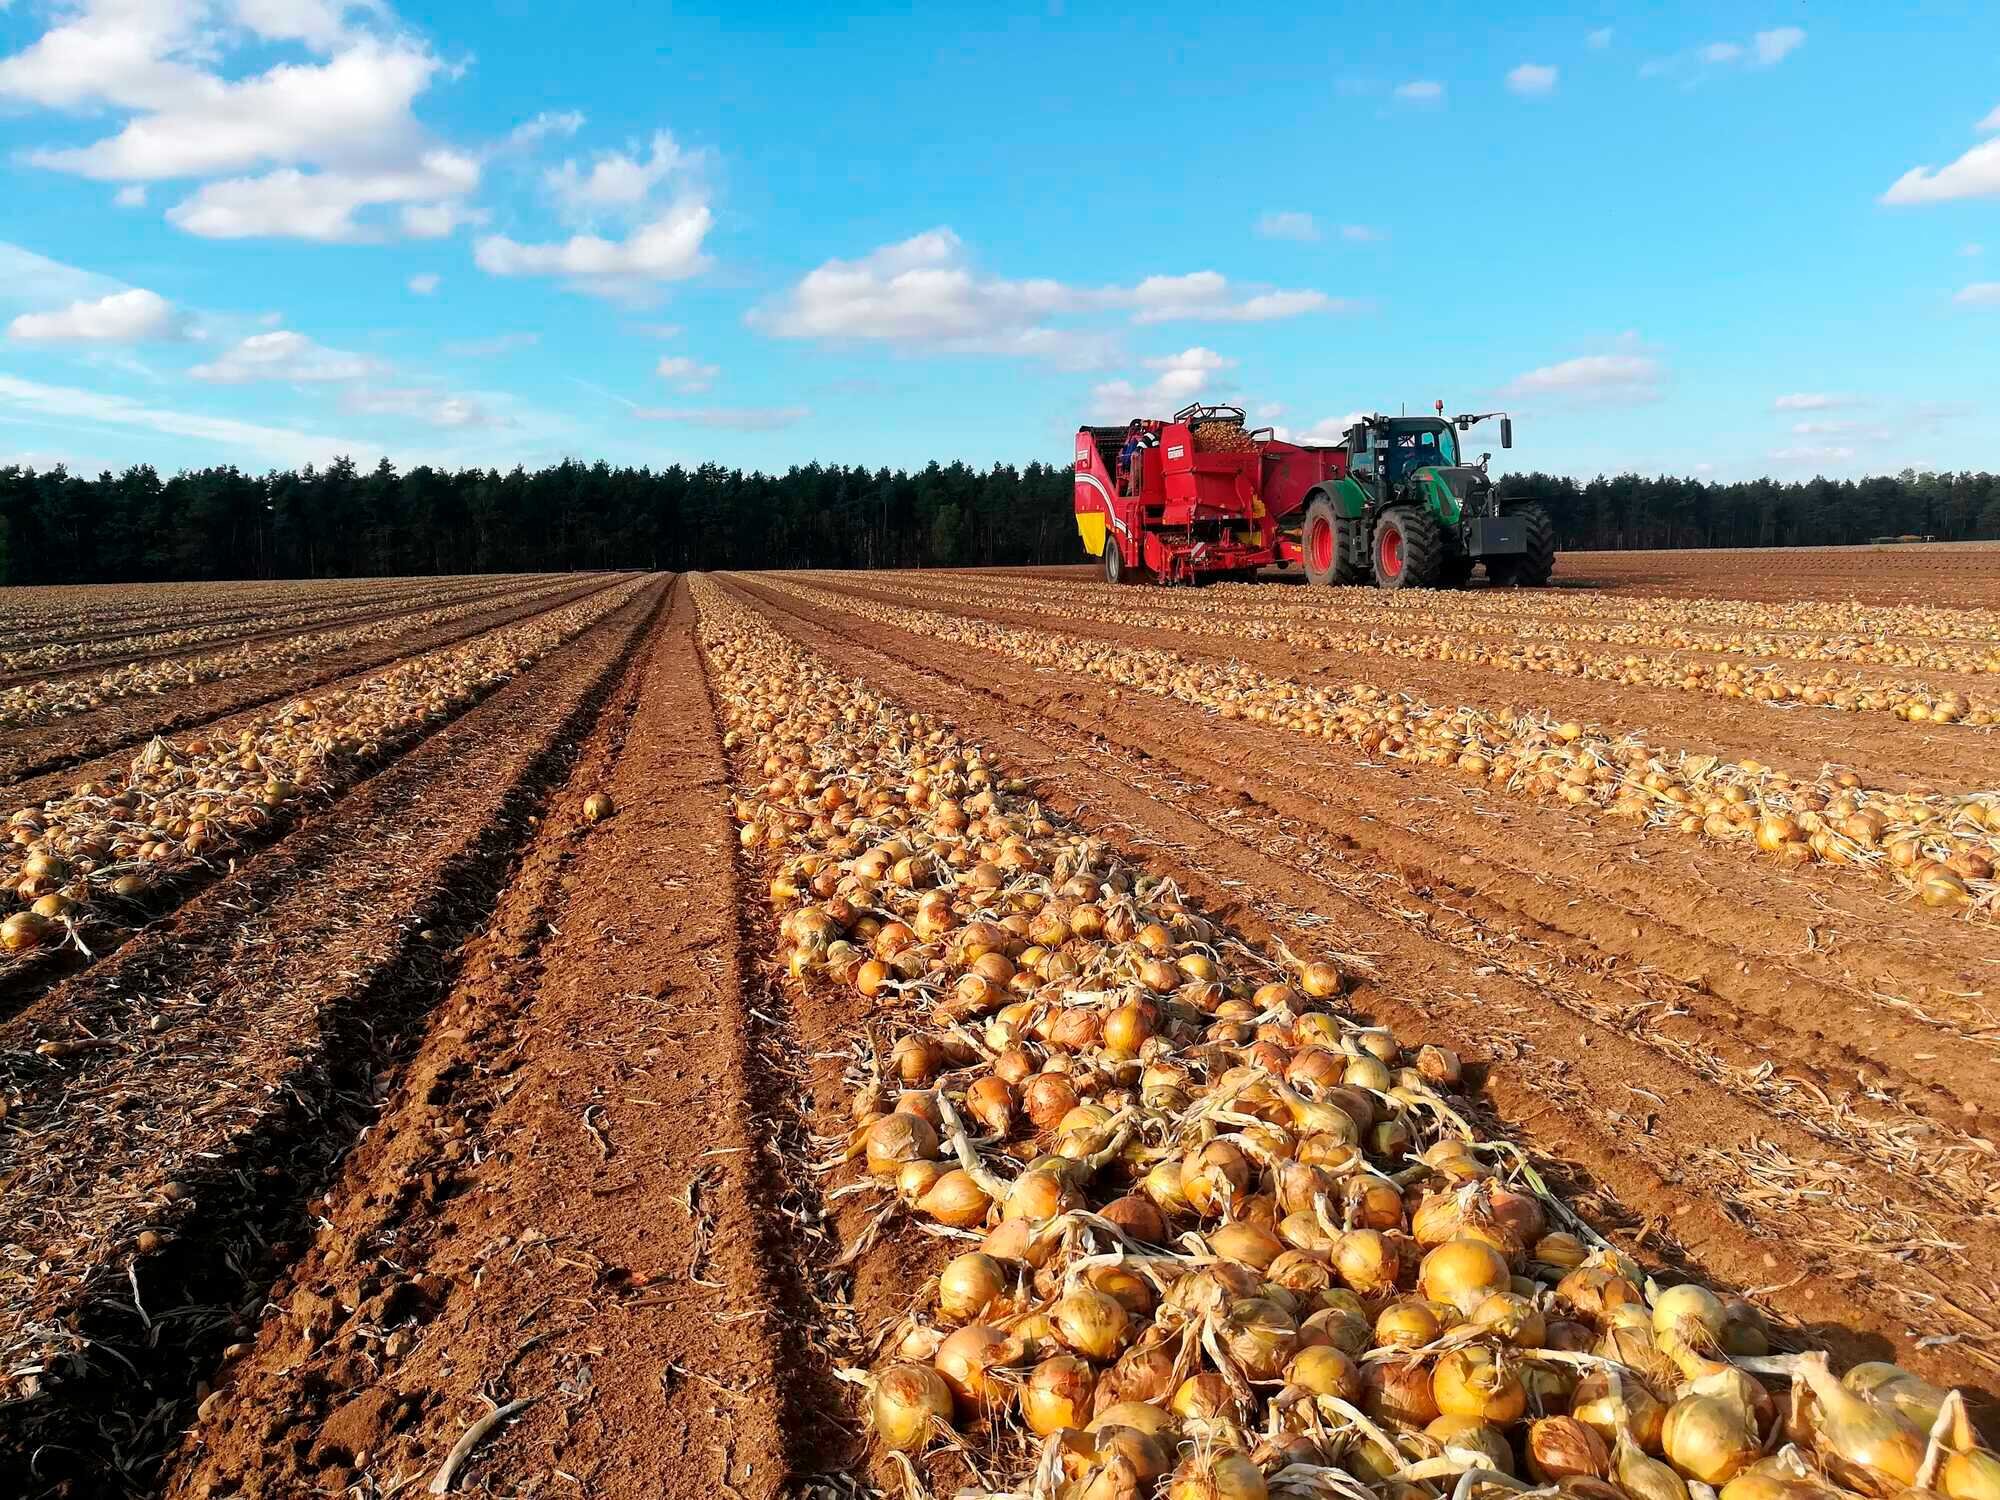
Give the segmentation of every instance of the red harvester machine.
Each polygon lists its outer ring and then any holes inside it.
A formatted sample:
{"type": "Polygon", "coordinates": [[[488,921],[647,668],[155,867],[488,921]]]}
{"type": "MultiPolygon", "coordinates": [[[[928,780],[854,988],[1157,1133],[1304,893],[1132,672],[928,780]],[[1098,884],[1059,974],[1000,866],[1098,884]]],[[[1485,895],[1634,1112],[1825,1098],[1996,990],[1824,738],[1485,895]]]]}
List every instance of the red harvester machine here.
{"type": "Polygon", "coordinates": [[[1441,401],[1434,416],[1357,418],[1336,445],[1309,445],[1280,440],[1270,428],[1247,429],[1241,407],[1195,404],[1168,420],[1140,419],[1136,494],[1121,494],[1118,458],[1132,431],[1126,426],[1080,427],[1075,444],[1075,512],[1082,543],[1114,583],[1148,576],[1163,583],[1193,583],[1205,578],[1252,578],[1261,567],[1300,562],[1311,584],[1373,583],[1382,588],[1463,584],[1481,563],[1494,583],[1545,585],[1554,567],[1554,528],[1539,505],[1500,502],[1482,458],[1462,463],[1458,436],[1489,417],[1499,417],[1502,447],[1512,447],[1512,420],[1500,412],[1445,417],[1441,401]]]}

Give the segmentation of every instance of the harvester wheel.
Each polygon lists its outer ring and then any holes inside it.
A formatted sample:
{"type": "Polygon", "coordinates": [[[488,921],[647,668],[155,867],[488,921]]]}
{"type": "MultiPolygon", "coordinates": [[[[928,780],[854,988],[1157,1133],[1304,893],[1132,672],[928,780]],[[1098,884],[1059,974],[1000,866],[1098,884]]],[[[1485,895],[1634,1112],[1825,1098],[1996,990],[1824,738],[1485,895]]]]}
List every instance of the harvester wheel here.
{"type": "Polygon", "coordinates": [[[1383,512],[1376,525],[1373,548],[1373,574],[1379,588],[1433,587],[1438,581],[1442,555],[1442,540],[1437,524],[1427,512],[1399,506],[1383,512]]]}
{"type": "Polygon", "coordinates": [[[1545,509],[1537,505],[1528,505],[1508,513],[1524,517],[1526,522],[1526,552],[1518,556],[1499,559],[1488,565],[1489,575],[1496,584],[1535,587],[1546,586],[1554,570],[1556,549],[1553,523],[1545,509]]]}
{"type": "Polygon", "coordinates": [[[1111,584],[1120,584],[1128,581],[1127,572],[1119,543],[1115,537],[1107,537],[1102,556],[1103,570],[1105,581],[1111,584]]]}

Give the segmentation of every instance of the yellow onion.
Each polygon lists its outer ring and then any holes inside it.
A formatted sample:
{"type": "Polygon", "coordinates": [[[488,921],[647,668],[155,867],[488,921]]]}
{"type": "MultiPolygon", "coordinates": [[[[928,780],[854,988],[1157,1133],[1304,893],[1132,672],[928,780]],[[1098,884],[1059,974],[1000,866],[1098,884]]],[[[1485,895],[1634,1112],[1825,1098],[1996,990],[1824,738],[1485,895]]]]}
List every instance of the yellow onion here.
{"type": "Polygon", "coordinates": [[[1628,1430],[1619,1429],[1614,1440],[1611,1476],[1631,1500],[1688,1500],[1688,1490],[1682,1479],[1670,1466],[1646,1455],[1628,1430]]]}
{"type": "Polygon", "coordinates": [[[1444,1414],[1435,1419],[1424,1428],[1426,1434],[1443,1445],[1448,1455],[1454,1453],[1475,1455],[1482,1466],[1510,1476],[1515,1470],[1515,1456],[1512,1444],[1498,1427],[1473,1417],[1444,1414]]]}
{"type": "Polygon", "coordinates": [[[1213,1253],[1225,1259],[1249,1265],[1261,1271],[1267,1269],[1285,1249],[1284,1245],[1276,1236],[1250,1222],[1238,1220],[1220,1226],[1207,1235],[1208,1244],[1213,1253]]]}
{"type": "Polygon", "coordinates": [[[1041,1361],[1021,1388],[1019,1400],[1023,1417],[1032,1431],[1044,1437],[1062,1429],[1080,1427],[1088,1419],[1096,1378],[1090,1366],[1073,1354],[1055,1354],[1041,1361]]]}
{"type": "Polygon", "coordinates": [[[1285,1372],[1285,1383],[1302,1387],[1316,1395],[1331,1395],[1353,1403],[1362,1393],[1361,1369],[1351,1357],[1329,1343],[1302,1349],[1292,1360],[1285,1372]]]}
{"type": "Polygon", "coordinates": [[[1169,1500],[1267,1500],[1268,1490],[1262,1471],[1243,1453],[1228,1449],[1198,1450],[1180,1462],[1169,1481],[1166,1493],[1169,1500]]]}
{"type": "Polygon", "coordinates": [[[1430,1373],[1421,1361],[1390,1359],[1368,1364],[1364,1369],[1364,1409],[1373,1419],[1421,1427],[1441,1415],[1433,1392],[1430,1373]]]}
{"type": "Polygon", "coordinates": [[[1087,1272],[1085,1279],[1090,1286],[1113,1297],[1121,1303],[1134,1320],[1144,1320],[1152,1315],[1157,1301],[1152,1284],[1132,1266],[1120,1262],[1095,1265],[1087,1272]]]}
{"type": "Polygon", "coordinates": [[[1431,1306],[1419,1299],[1403,1298],[1387,1305],[1377,1316],[1374,1326],[1374,1339],[1379,1346],[1411,1349],[1424,1347],[1437,1338],[1442,1330],[1439,1318],[1431,1306]]]}
{"type": "Polygon", "coordinates": [[[1549,1417],[1535,1421],[1529,1427],[1524,1443],[1528,1469],[1533,1477],[1544,1482],[1554,1482],[1573,1477],[1604,1478],[1609,1469],[1609,1453],[1601,1438],[1589,1428],[1570,1417],[1549,1417]]]}
{"type": "Polygon", "coordinates": [[[1658,1453],[1667,1407],[1637,1378],[1614,1378],[1596,1370],[1584,1375],[1572,1393],[1570,1415],[1597,1433],[1608,1445],[1615,1445],[1620,1432],[1629,1432],[1642,1451],[1658,1453]]]}
{"type": "Polygon", "coordinates": [[[1874,1471],[1899,1485],[1911,1486],[1925,1455],[1925,1436],[1892,1407],[1869,1402],[1848,1389],[1831,1372],[1825,1354],[1809,1353],[1799,1357],[1796,1374],[1810,1387],[1817,1409],[1815,1424],[1818,1448],[1851,1464],[1874,1471]]]}
{"type": "Polygon", "coordinates": [[[1128,1427],[1154,1437],[1171,1437],[1175,1424],[1174,1416],[1166,1407],[1156,1402],[1144,1401],[1123,1401],[1097,1411],[1087,1425],[1087,1431],[1099,1432],[1118,1427],[1128,1427]]]}
{"type": "Polygon", "coordinates": [[[1991,1452],[1973,1447],[1950,1455],[1943,1465],[1937,1486],[1951,1500],[2000,1500],[2000,1458],[1991,1452]]]}
{"type": "Polygon", "coordinates": [[[1005,1297],[1010,1283],[1005,1268],[992,1256],[979,1250],[960,1255],[947,1264],[939,1276],[938,1301],[940,1313],[950,1322],[961,1323],[977,1319],[1005,1297]]]}
{"type": "Polygon", "coordinates": [[[1000,1385],[989,1373],[995,1368],[1017,1363],[1023,1352],[1020,1341],[995,1327],[973,1323],[949,1335],[939,1347],[932,1363],[956,1399],[960,1411],[968,1416],[980,1415],[1004,1398],[1000,1385]]]}
{"type": "Polygon", "coordinates": [[[927,1121],[913,1114],[897,1112],[880,1118],[868,1128],[864,1142],[868,1169],[874,1176],[892,1178],[904,1163],[915,1160],[931,1160],[937,1157],[940,1147],[937,1130],[927,1121]]]}
{"type": "Polygon", "coordinates": [[[1275,1380],[1291,1359],[1297,1344],[1297,1326],[1292,1317],[1270,1298],[1244,1298],[1231,1303],[1217,1328],[1224,1347],[1251,1381],[1275,1380]]]}
{"type": "Polygon", "coordinates": [[[1241,1415],[1241,1408],[1227,1381],[1220,1374],[1210,1371],[1204,1371],[1184,1379],[1175,1389],[1170,1403],[1174,1415],[1184,1421],[1200,1421],[1221,1419],[1233,1422],[1241,1415]]]}
{"type": "Polygon", "coordinates": [[[1495,1247],[1481,1240],[1460,1237],[1441,1244],[1424,1255],[1418,1284],[1426,1297],[1447,1303],[1469,1316],[1488,1297],[1510,1288],[1511,1276],[1505,1259],[1495,1247]]]}
{"type": "Polygon", "coordinates": [[[1726,1321],[1726,1311],[1720,1299],[1703,1287],[1691,1283],[1669,1288],[1660,1293],[1653,1306],[1651,1324],[1655,1342],[1665,1349],[1673,1338],[1699,1352],[1713,1352],[1721,1347],[1726,1321]]]}
{"type": "Polygon", "coordinates": [[[1584,1263],[1588,1254],[1587,1248],[1577,1236],[1564,1232],[1555,1232],[1543,1236],[1535,1242],[1530,1257],[1540,1264],[1567,1270],[1575,1269],[1584,1263]]]}
{"type": "Polygon", "coordinates": [[[1948,1394],[1893,1364],[1869,1362],[1854,1366],[1842,1378],[1842,1385],[1878,1405],[1890,1405],[1907,1420],[1926,1433],[1935,1424],[1948,1394]]]}
{"type": "Polygon", "coordinates": [[[1364,1296],[1386,1293],[1395,1290],[1399,1269],[1399,1258],[1393,1245],[1380,1231],[1356,1230],[1343,1234],[1333,1248],[1334,1267],[1347,1287],[1364,1296]]]}
{"type": "Polygon", "coordinates": [[[1662,1428],[1662,1450],[1667,1459],[1679,1473],[1715,1487],[1724,1484],[1757,1457],[1761,1447],[1755,1419],[1745,1402],[1722,1395],[1692,1395],[1677,1400],[1668,1410],[1662,1428]]]}
{"type": "Polygon", "coordinates": [[[1057,1336],[1070,1350],[1096,1362],[1106,1362],[1115,1357],[1124,1342],[1130,1326],[1130,1317],[1124,1305],[1115,1298],[1092,1287],[1082,1286],[1071,1291],[1059,1301],[1050,1316],[1057,1336]]]}
{"type": "Polygon", "coordinates": [[[901,1363],[889,1366],[874,1382],[870,1405],[875,1432],[884,1445],[894,1451],[910,1452],[920,1450],[941,1428],[948,1430],[954,1411],[954,1392],[936,1370],[919,1364],[901,1363]]]}
{"type": "Polygon", "coordinates": [[[918,1203],[919,1210],[938,1222],[956,1228],[970,1228],[983,1224],[992,1205],[985,1192],[967,1172],[955,1168],[944,1173],[918,1203]]]}
{"type": "Polygon", "coordinates": [[[1504,1426],[1518,1419],[1525,1412],[1526,1396],[1520,1381],[1489,1346],[1473,1345],[1449,1352],[1439,1359],[1432,1375],[1432,1392],[1440,1414],[1468,1417],[1504,1426]]]}
{"type": "Polygon", "coordinates": [[[1547,1323],[1543,1314],[1527,1297],[1511,1292],[1499,1292],[1485,1299],[1473,1311],[1471,1322],[1520,1348],[1541,1348],[1547,1332],[1547,1323]]]}

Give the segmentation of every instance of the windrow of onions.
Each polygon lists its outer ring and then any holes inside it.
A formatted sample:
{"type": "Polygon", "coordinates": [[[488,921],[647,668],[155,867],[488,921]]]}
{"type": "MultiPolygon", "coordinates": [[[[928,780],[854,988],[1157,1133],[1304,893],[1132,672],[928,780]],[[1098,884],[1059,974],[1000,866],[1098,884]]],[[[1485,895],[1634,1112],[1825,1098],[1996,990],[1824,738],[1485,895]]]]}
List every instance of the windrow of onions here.
{"type": "Polygon", "coordinates": [[[221,739],[197,735],[175,744],[157,736],[134,758],[126,774],[81,783],[69,793],[7,816],[0,855],[0,974],[66,942],[88,949],[92,930],[136,926],[158,909],[160,893],[196,867],[212,865],[267,834],[305,798],[334,791],[633,598],[645,581],[637,580],[459,644],[399,662],[348,688],[296,699],[221,739]]]}
{"type": "MultiPolygon", "coordinates": [[[[1670,649],[1746,657],[1978,674],[2000,674],[2000,611],[1908,605],[1886,606],[1807,600],[1785,602],[1586,595],[1540,590],[1310,590],[1217,584],[1201,592],[1199,610],[1241,620],[1248,626],[1276,621],[1278,638],[1292,639],[1292,625],[1334,622],[1364,628],[1447,628],[1458,634],[1500,633],[1531,639],[1670,649]]],[[[1172,593],[1136,594],[1131,588],[1077,580],[1035,579],[1036,602],[1055,606],[1089,603],[1127,608],[1171,607],[1172,593]]],[[[996,601],[1021,599],[1021,582],[947,573],[929,579],[939,586],[986,592],[996,601]]],[[[857,580],[881,577],[857,572],[829,575],[857,580]]]]}
{"type": "Polygon", "coordinates": [[[726,723],[742,848],[767,881],[790,982],[865,997],[875,1015],[834,1195],[860,1193],[949,1242],[906,1318],[883,1329],[862,1384],[879,1459],[919,1486],[916,1460],[954,1446],[984,1483],[961,1494],[1060,1500],[1460,1499],[1518,1491],[1591,1500],[1798,1500],[1936,1492],[1953,1500],[2000,1498],[2000,1466],[1975,1444],[1961,1401],[1888,1364],[1834,1374],[1821,1355],[1770,1357],[1772,1331],[1757,1307],[1692,1285],[1661,1288],[1552,1198],[1521,1152],[1475,1138],[1460,1100],[1460,1059],[1357,1022],[1342,1010],[1343,958],[1260,953],[1190,905],[1175,888],[1040,808],[1025,784],[937,719],[882,699],[696,577],[701,639],[726,723]]]}
{"type": "MultiPolygon", "coordinates": [[[[1432,661],[1687,692],[1779,706],[1890,713],[1907,721],[1990,727],[2000,722],[2000,698],[1912,682],[1859,680],[1830,669],[1812,673],[1770,663],[1703,660],[1642,636],[1639,650],[1594,653],[1533,639],[1544,633],[1525,620],[1512,637],[1495,639],[1477,619],[1453,620],[1449,606],[1440,602],[1436,632],[1414,634],[1403,628],[1327,630],[1314,621],[1290,619],[1282,606],[1266,611],[1213,607],[1206,592],[1198,608],[1189,608],[1181,594],[1124,589],[1108,597],[1068,598],[1053,602],[996,592],[979,580],[926,583],[897,589],[910,599],[957,606],[972,603],[1034,611],[1039,614],[1203,636],[1278,641],[1290,646],[1418,661],[1432,661]]],[[[1748,644],[1741,636],[1690,644],[1692,650],[1717,655],[1748,644]]],[[[1977,651],[1988,650],[2000,665],[2000,647],[1972,648],[1967,660],[1984,661],[1977,651]]],[[[1460,596],[1446,591],[1440,601],[1460,596]]]]}
{"type": "Polygon", "coordinates": [[[1176,699],[1240,720],[1359,746],[1370,755],[1473,778],[1516,793],[1560,800],[1589,814],[1746,847],[1788,864],[1822,863],[1892,873],[1930,907],[1990,911],[1999,906],[2000,794],[1891,793],[1862,788],[1853,773],[1829,771],[1814,779],[1795,778],[1753,761],[1726,762],[1715,756],[1663,751],[1630,735],[1619,737],[1531,710],[1443,707],[1366,684],[1324,688],[1280,678],[1240,663],[1190,660],[1169,650],[1120,645],[836,593],[792,580],[772,579],[769,585],[811,603],[1016,659],[1036,669],[1105,682],[1114,696],[1141,693],[1176,699]]]}
{"type": "MultiPolygon", "coordinates": [[[[344,628],[308,631],[288,638],[247,642],[213,652],[128,663],[105,671],[34,680],[0,690],[0,729],[55,721],[126,697],[154,695],[272,668],[303,663],[366,643],[390,641],[495,608],[497,601],[491,586],[473,591],[473,598],[344,628]]],[[[505,603],[524,605],[576,587],[576,578],[565,576],[505,597],[505,603]]],[[[154,645],[142,649],[173,649],[154,645]]],[[[469,592],[461,585],[455,593],[469,592]]]]}

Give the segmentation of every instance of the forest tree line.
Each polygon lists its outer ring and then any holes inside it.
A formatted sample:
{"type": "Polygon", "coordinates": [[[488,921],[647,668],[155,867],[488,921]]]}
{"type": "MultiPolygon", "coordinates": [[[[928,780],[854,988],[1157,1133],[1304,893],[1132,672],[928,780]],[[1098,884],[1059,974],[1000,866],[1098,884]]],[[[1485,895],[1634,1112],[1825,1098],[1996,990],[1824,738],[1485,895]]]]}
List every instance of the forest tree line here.
{"type": "MultiPolygon", "coordinates": [[[[87,478],[60,469],[0,468],[0,584],[433,574],[615,568],[675,569],[1022,565],[1080,561],[1068,466],[931,464],[916,472],[811,464],[774,475],[720,467],[623,468],[570,461],[536,471],[397,469],[386,460],[368,471],[343,458],[325,467],[253,475],[229,465],[162,476],[149,465],[87,478]]],[[[2000,539],[2000,477],[1986,473],[1905,473],[1857,480],[1711,482],[1623,475],[1579,481],[1535,473],[1502,478],[1502,494],[1546,503],[1564,550],[1826,545],[1911,533],[1945,540],[2000,539]]]]}

